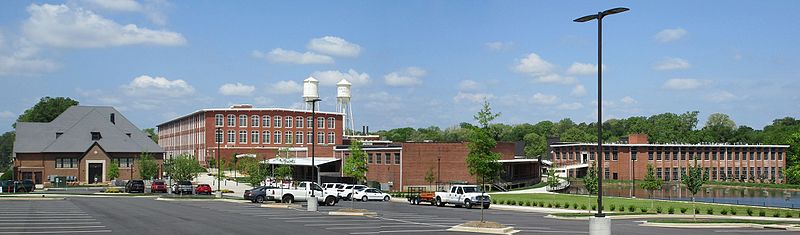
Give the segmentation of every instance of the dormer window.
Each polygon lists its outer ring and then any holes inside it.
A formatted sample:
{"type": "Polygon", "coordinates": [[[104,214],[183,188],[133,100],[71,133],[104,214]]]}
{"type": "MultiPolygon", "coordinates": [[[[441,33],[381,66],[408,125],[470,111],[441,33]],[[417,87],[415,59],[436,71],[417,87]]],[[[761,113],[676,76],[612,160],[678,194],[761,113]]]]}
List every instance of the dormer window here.
{"type": "Polygon", "coordinates": [[[133,134],[129,133],[126,133],[127,137],[131,138],[131,135],[133,134]]]}
{"type": "Polygon", "coordinates": [[[64,132],[56,132],[56,138],[59,138],[63,133],[64,132]]]}
{"type": "Polygon", "coordinates": [[[95,141],[100,140],[102,137],[100,133],[101,132],[91,132],[92,140],[95,141]]]}
{"type": "Polygon", "coordinates": [[[113,124],[115,124],[115,115],[116,114],[112,113],[110,115],[110,122],[113,124]]]}

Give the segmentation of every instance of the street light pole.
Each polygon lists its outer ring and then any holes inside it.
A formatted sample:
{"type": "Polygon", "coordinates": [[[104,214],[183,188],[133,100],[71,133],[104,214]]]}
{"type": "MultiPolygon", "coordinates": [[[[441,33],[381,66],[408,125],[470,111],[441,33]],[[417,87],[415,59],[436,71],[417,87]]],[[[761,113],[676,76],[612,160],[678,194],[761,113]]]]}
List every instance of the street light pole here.
{"type": "Polygon", "coordinates": [[[599,168],[597,172],[598,176],[598,200],[597,212],[590,222],[590,234],[610,234],[610,220],[603,215],[602,193],[603,195],[602,184],[604,171],[603,158],[604,160],[602,145],[603,141],[602,134],[602,55],[602,20],[605,16],[624,12],[630,10],[627,8],[620,7],[607,10],[575,19],[574,22],[587,22],[596,19],[598,23],[598,79],[598,95],[597,102],[598,106],[597,125],[598,130],[597,139],[597,145],[596,154],[598,163],[597,166],[599,168]]]}
{"type": "Polygon", "coordinates": [[[217,141],[217,146],[216,153],[218,173],[217,176],[217,197],[222,198],[220,180],[222,179],[220,178],[221,172],[221,168],[220,163],[221,165],[220,152],[220,144],[223,136],[222,135],[222,131],[220,127],[216,127],[216,132],[215,141],[217,141]]]}
{"type": "MultiPolygon", "coordinates": [[[[317,185],[320,185],[320,177],[318,173],[318,169],[315,163],[315,150],[316,140],[314,140],[316,136],[316,127],[318,124],[316,118],[316,113],[315,111],[316,107],[316,103],[322,100],[318,98],[317,98],[306,101],[312,103],[312,129],[311,152],[311,157],[312,163],[311,161],[312,173],[312,181],[316,180],[317,185]],[[316,174],[316,178],[314,177],[316,174]]],[[[317,211],[317,204],[318,202],[316,198],[313,185],[311,185],[311,198],[307,202],[307,211],[317,211]]]]}

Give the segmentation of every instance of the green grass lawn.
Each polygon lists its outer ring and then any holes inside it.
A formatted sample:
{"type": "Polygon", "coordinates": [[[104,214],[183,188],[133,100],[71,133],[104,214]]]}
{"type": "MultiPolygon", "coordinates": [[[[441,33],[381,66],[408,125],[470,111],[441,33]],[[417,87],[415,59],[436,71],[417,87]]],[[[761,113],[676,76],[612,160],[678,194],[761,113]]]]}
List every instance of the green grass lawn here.
{"type": "MultiPolygon", "coordinates": [[[[566,203],[570,209],[574,209],[574,204],[577,204],[578,211],[585,206],[586,210],[591,210],[592,206],[596,207],[597,203],[596,196],[561,194],[491,194],[493,203],[498,204],[510,204],[507,202],[514,202],[513,205],[544,204],[544,206],[557,204],[560,206],[552,208],[563,208],[566,203]]],[[[669,208],[673,208],[673,214],[692,214],[691,210],[692,206],[691,202],[657,200],[653,201],[646,199],[638,199],[614,197],[607,197],[603,197],[604,212],[642,212],[640,208],[647,208],[647,212],[652,213],[656,212],[656,208],[661,207],[661,214],[669,214],[669,208]],[[634,206],[634,211],[630,211],[630,206],[634,206]],[[651,208],[651,202],[654,202],[654,208],[651,208]],[[685,212],[681,213],[681,208],[684,208],[685,212]],[[619,209],[624,206],[624,210],[619,209]]],[[[762,208],[743,206],[718,204],[702,203],[696,203],[699,214],[707,214],[710,208],[713,215],[722,215],[724,210],[726,215],[734,215],[733,210],[737,216],[756,216],[796,218],[800,217],[800,210],[783,209],[775,208],[762,208]],[[747,213],[749,208],[750,214],[747,213]]]]}
{"type": "Polygon", "coordinates": [[[764,224],[797,224],[797,222],[791,221],[776,221],[754,220],[727,219],[698,219],[695,221],[691,219],[656,219],[654,220],[648,220],[648,222],[653,223],[741,223],[764,224]]]}
{"type": "MultiPolygon", "coordinates": [[[[596,214],[592,212],[586,212],[584,213],[558,213],[550,214],[554,216],[567,217],[586,217],[593,216],[596,214]]],[[[654,214],[656,213],[628,212],[611,212],[609,213],[603,213],[607,216],[632,215],[639,215],[654,214]]]]}
{"type": "MultiPolygon", "coordinates": [[[[703,186],[729,186],[742,187],[759,188],[782,189],[800,189],[800,185],[784,184],[755,183],[747,182],[727,182],[713,181],[709,181],[703,186]]],[[[626,186],[630,186],[632,182],[631,180],[617,180],[603,179],[604,184],[618,184],[626,186]]],[[[636,186],[638,187],[642,181],[636,181],[636,186]]],[[[575,180],[580,180],[579,178],[575,180]]]]}

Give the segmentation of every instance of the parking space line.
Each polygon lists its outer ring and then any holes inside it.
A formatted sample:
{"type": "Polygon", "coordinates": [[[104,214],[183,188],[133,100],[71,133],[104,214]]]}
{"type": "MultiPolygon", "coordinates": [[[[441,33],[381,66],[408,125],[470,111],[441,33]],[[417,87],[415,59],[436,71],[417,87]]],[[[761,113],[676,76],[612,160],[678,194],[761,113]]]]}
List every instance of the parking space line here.
{"type": "Polygon", "coordinates": [[[74,229],[93,228],[103,228],[107,226],[98,225],[96,226],[66,226],[46,227],[4,227],[1,229],[5,230],[22,229],[74,229]]]}
{"type": "Polygon", "coordinates": [[[341,221],[354,222],[358,221],[365,222],[373,222],[376,220],[341,220],[337,221],[329,220],[309,220],[305,221],[287,221],[285,222],[292,223],[316,223],[333,222],[337,222],[341,221]]]}
{"type": "Polygon", "coordinates": [[[8,219],[0,220],[0,222],[23,222],[27,221],[34,222],[40,221],[44,222],[51,221],[88,221],[97,220],[92,218],[78,219],[71,218],[53,219],[45,219],[31,218],[29,219],[8,219]]]}
{"type": "Polygon", "coordinates": [[[443,232],[447,230],[442,229],[438,229],[436,230],[393,230],[387,231],[367,232],[361,232],[349,233],[354,235],[361,234],[371,234],[390,233],[418,233],[437,232],[443,232]]]}
{"type": "Polygon", "coordinates": [[[524,232],[543,233],[556,233],[575,234],[588,234],[588,232],[584,231],[574,231],[556,230],[520,230],[520,232],[524,232]]]}
{"type": "Polygon", "coordinates": [[[113,231],[109,230],[89,230],[79,231],[75,230],[77,231],[34,231],[14,232],[10,232],[0,231],[0,234],[59,234],[78,233],[110,233],[113,231]]]}
{"type": "MultiPolygon", "coordinates": [[[[320,224],[306,224],[303,226],[310,227],[314,227],[333,226],[355,226],[364,225],[364,223],[353,223],[335,224],[327,224],[324,223],[320,224]]],[[[383,223],[381,224],[390,225],[401,225],[406,223],[383,223]]]]}
{"type": "Polygon", "coordinates": [[[0,223],[0,225],[58,225],[67,224],[65,225],[74,224],[102,224],[99,222],[65,222],[61,223],[57,222],[37,223],[34,223],[27,222],[23,223],[0,223]]]}

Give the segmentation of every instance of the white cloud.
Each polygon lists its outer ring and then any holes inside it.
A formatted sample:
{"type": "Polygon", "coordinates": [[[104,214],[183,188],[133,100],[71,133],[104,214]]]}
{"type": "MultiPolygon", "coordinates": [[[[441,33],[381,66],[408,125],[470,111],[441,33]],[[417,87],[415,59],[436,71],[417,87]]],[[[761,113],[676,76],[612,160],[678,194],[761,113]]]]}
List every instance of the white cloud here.
{"type": "Polygon", "coordinates": [[[727,91],[719,91],[706,95],[706,99],[710,101],[719,103],[729,101],[740,99],[737,96],[727,91]]]}
{"type": "MultiPolygon", "coordinates": [[[[592,64],[588,63],[583,63],[575,62],[568,68],[567,73],[567,74],[572,75],[596,75],[598,71],[598,69],[597,65],[592,64]]],[[[603,68],[605,69],[605,65],[603,68]]]]}
{"type": "Polygon", "coordinates": [[[666,81],[663,85],[664,90],[665,89],[672,90],[689,90],[698,88],[709,83],[708,81],[703,81],[695,79],[680,79],[676,78],[674,79],[670,79],[666,81]]]}
{"type": "Polygon", "coordinates": [[[490,42],[485,44],[485,46],[489,49],[493,51],[501,51],[509,49],[512,47],[513,47],[514,43],[512,42],[505,42],[497,41],[495,42],[490,42]]]}
{"type": "Polygon", "coordinates": [[[657,41],[664,43],[665,42],[669,42],[677,40],[682,38],[689,33],[685,30],[681,28],[676,28],[674,29],[665,29],[656,34],[654,37],[657,41]]]}
{"type": "Polygon", "coordinates": [[[163,77],[152,77],[147,75],[143,75],[133,79],[129,84],[121,86],[128,95],[146,97],[158,96],[165,97],[172,97],[172,98],[188,96],[194,93],[195,89],[183,80],[169,80],[163,77]]]}
{"type": "Polygon", "coordinates": [[[0,112],[0,119],[9,119],[14,117],[15,115],[14,113],[6,110],[7,111],[4,111],[0,112]]]}
{"type": "Polygon", "coordinates": [[[349,42],[344,39],[338,37],[332,36],[323,36],[325,37],[311,39],[307,46],[307,49],[321,53],[329,55],[347,57],[356,57],[360,54],[361,48],[359,45],[349,42]]]}
{"type": "Polygon", "coordinates": [[[525,57],[519,60],[517,65],[514,68],[514,70],[520,73],[528,74],[532,76],[544,76],[550,74],[555,66],[552,64],[544,60],[538,55],[534,53],[531,53],[525,57]]]}
{"type": "Polygon", "coordinates": [[[366,73],[360,73],[353,69],[350,69],[345,73],[336,70],[322,71],[313,72],[312,76],[320,81],[320,86],[333,86],[337,83],[342,79],[347,79],[351,83],[355,85],[363,85],[368,84],[370,80],[370,76],[366,73]]]}
{"type": "Polygon", "coordinates": [[[543,76],[535,77],[533,82],[542,83],[555,84],[570,85],[575,83],[576,81],[574,77],[564,76],[558,74],[552,73],[554,74],[550,74],[543,76]]]}
{"type": "Polygon", "coordinates": [[[495,98],[496,97],[492,94],[486,93],[476,93],[462,92],[458,92],[456,96],[453,97],[453,100],[458,103],[462,101],[464,101],[474,103],[481,103],[485,100],[490,100],[495,98]]]}
{"type": "Polygon", "coordinates": [[[230,83],[220,86],[219,90],[218,90],[220,94],[228,96],[250,96],[256,90],[255,86],[241,84],[243,83],[230,83]]]}
{"type": "Polygon", "coordinates": [[[80,0],[79,2],[92,6],[104,9],[116,11],[122,11],[137,12],[143,10],[143,6],[138,2],[134,0],[80,0]]]}
{"type": "Polygon", "coordinates": [[[270,98],[261,96],[254,98],[255,104],[255,105],[262,106],[272,105],[274,102],[274,100],[270,98]]]}
{"type": "Polygon", "coordinates": [[[289,50],[285,50],[280,48],[276,48],[268,53],[264,53],[257,50],[252,53],[253,57],[257,58],[266,59],[273,63],[281,63],[304,64],[331,64],[335,62],[332,57],[311,52],[300,53],[300,52],[289,50]]]}
{"type": "Polygon", "coordinates": [[[628,105],[635,104],[639,101],[637,101],[633,98],[629,96],[626,96],[621,99],[621,101],[622,103],[628,105]]]}
{"type": "Polygon", "coordinates": [[[407,67],[404,71],[394,72],[388,74],[384,76],[385,83],[390,86],[412,86],[421,85],[422,81],[419,77],[425,76],[427,72],[421,68],[415,67],[407,67]]]}
{"type": "Polygon", "coordinates": [[[583,106],[581,103],[573,102],[575,103],[563,103],[558,106],[557,109],[564,110],[576,110],[584,107],[583,106]]]}
{"type": "Polygon", "coordinates": [[[460,90],[476,90],[480,89],[480,85],[478,82],[471,80],[462,80],[459,84],[458,86],[460,90]]]}
{"type": "Polygon", "coordinates": [[[575,86],[570,93],[571,94],[569,95],[581,97],[579,96],[584,96],[588,93],[587,92],[585,88],[582,84],[579,84],[575,86]]]}
{"type": "Polygon", "coordinates": [[[285,94],[300,93],[302,90],[302,86],[296,82],[292,80],[288,80],[286,81],[280,81],[272,85],[270,92],[276,94],[285,94]]]}
{"type": "Polygon", "coordinates": [[[557,96],[553,95],[547,95],[540,93],[535,93],[530,101],[534,104],[545,105],[552,105],[557,104],[559,100],[557,96]]]}
{"type": "Polygon", "coordinates": [[[34,75],[54,71],[61,67],[55,62],[48,59],[34,58],[30,58],[14,55],[7,56],[5,55],[0,55],[0,76],[11,75],[34,75]]]}
{"type": "Polygon", "coordinates": [[[121,25],[113,21],[88,10],[78,7],[72,7],[65,5],[54,5],[46,4],[40,5],[32,4],[26,9],[31,16],[22,24],[22,30],[25,36],[34,43],[56,47],[73,48],[92,48],[144,44],[171,46],[184,45],[187,41],[180,33],[162,30],[153,30],[145,28],[141,28],[134,24],[121,25]]]}
{"type": "Polygon", "coordinates": [[[691,67],[690,63],[687,60],[679,58],[667,57],[653,66],[653,69],[660,70],[678,70],[687,69],[691,67]]]}

